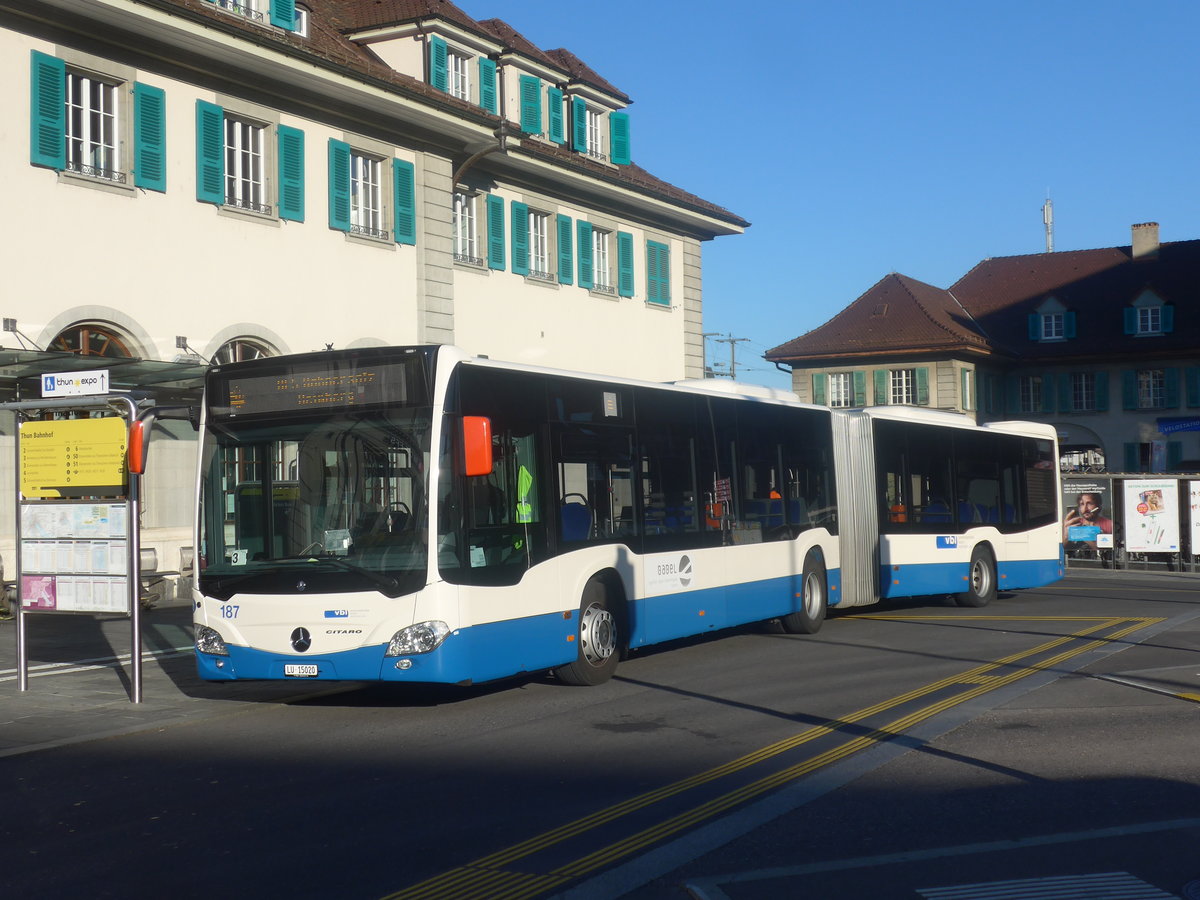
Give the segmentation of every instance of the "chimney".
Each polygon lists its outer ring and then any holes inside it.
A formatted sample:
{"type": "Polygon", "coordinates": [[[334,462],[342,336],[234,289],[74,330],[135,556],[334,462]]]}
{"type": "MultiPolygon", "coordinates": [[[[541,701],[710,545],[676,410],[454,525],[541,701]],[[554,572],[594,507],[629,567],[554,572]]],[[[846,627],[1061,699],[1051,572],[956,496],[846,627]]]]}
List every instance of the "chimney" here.
{"type": "Polygon", "coordinates": [[[1157,258],[1160,244],[1159,237],[1159,223],[1150,223],[1136,224],[1132,225],[1132,259],[1137,260],[1152,260],[1157,258]]]}

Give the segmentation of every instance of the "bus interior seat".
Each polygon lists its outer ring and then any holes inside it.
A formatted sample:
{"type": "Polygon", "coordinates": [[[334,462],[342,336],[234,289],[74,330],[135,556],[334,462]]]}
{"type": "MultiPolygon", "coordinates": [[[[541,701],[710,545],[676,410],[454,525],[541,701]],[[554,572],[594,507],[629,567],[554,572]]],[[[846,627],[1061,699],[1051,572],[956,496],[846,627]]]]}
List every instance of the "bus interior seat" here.
{"type": "Polygon", "coordinates": [[[562,500],[560,506],[560,513],[561,529],[564,540],[573,541],[582,541],[590,538],[592,521],[591,511],[581,494],[568,494],[562,500]]]}
{"type": "Polygon", "coordinates": [[[948,523],[952,521],[950,512],[950,508],[943,500],[933,500],[926,505],[922,514],[922,521],[932,523],[948,523]]]}

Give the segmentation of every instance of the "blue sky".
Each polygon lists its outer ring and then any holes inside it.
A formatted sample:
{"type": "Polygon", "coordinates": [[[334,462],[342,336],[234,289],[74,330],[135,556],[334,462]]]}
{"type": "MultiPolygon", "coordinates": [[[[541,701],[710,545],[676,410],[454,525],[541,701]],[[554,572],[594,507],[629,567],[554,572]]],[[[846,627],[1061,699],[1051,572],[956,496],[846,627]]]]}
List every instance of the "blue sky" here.
{"type": "MultiPolygon", "coordinates": [[[[844,0],[840,2],[765,0],[746,4],[665,0],[610,0],[589,7],[538,0],[459,0],[460,8],[477,19],[501,17],[541,48],[567,47],[630,97],[633,160],[659,177],[732,211],[753,223],[747,233],[704,244],[705,330],[750,340],[737,345],[738,378],[787,388],[789,380],[760,358],[763,352],[821,325],[891,271],[946,288],[980,259],[1044,251],[1041,206],[1049,193],[1054,203],[1056,251],[1129,244],[1132,223],[1159,221],[1163,241],[1200,238],[1195,170],[1200,152],[1200,103],[1196,102],[1200,5],[1190,0],[1003,0],[844,0]]],[[[728,344],[708,344],[711,356],[727,364],[728,344]]]]}

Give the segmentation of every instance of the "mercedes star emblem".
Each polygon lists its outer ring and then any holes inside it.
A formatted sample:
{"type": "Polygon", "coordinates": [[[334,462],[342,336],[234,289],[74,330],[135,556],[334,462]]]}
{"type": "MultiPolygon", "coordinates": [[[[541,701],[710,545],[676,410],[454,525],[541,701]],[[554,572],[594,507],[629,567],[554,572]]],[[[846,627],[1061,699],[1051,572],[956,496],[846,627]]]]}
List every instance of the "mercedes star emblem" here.
{"type": "Polygon", "coordinates": [[[311,636],[308,630],[302,627],[297,627],[291,634],[291,643],[295,651],[300,652],[305,652],[311,647],[311,636]]]}

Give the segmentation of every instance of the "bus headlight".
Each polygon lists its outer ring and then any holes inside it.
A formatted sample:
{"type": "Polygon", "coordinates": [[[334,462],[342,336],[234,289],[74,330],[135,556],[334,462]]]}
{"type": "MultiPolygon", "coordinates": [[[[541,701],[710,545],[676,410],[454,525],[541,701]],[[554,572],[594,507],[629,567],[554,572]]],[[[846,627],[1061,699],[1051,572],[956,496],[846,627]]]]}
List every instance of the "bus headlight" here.
{"type": "Polygon", "coordinates": [[[449,626],[443,621],[429,621],[414,624],[399,631],[391,638],[384,657],[392,657],[428,653],[438,648],[450,631],[449,626]]]}
{"type": "Polygon", "coordinates": [[[211,655],[228,656],[229,652],[224,640],[217,631],[209,627],[201,625],[197,627],[195,635],[195,644],[197,651],[211,655]]]}

